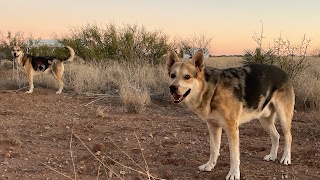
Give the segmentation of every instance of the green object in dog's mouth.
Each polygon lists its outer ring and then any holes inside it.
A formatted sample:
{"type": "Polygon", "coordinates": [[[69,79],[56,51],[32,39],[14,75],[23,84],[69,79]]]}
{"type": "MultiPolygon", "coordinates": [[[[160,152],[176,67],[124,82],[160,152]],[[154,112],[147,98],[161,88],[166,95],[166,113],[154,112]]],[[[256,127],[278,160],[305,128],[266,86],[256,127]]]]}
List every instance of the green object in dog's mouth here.
{"type": "Polygon", "coordinates": [[[172,94],[174,99],[175,104],[176,103],[178,103],[182,102],[183,99],[190,94],[191,89],[190,88],[187,92],[186,90],[186,93],[182,95],[172,94]]]}

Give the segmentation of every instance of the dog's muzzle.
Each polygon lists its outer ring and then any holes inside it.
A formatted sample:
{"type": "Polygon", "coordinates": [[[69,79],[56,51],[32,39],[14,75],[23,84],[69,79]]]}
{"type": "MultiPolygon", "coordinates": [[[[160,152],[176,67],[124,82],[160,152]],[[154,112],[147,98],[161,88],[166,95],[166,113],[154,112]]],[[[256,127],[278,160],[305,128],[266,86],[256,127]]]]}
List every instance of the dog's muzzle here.
{"type": "Polygon", "coordinates": [[[19,56],[19,54],[15,53],[13,54],[14,58],[18,58],[19,56]]]}
{"type": "Polygon", "coordinates": [[[182,102],[183,99],[190,93],[191,89],[190,89],[185,93],[181,95],[180,96],[177,92],[178,90],[178,86],[171,85],[169,88],[172,95],[174,99],[175,104],[176,103],[178,103],[182,102]]]}

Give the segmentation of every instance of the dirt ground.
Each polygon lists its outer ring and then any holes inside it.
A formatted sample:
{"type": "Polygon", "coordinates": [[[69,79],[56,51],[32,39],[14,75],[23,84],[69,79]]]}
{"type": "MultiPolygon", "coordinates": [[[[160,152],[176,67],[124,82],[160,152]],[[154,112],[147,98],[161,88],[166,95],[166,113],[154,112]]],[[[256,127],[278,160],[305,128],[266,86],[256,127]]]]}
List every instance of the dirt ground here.
{"type": "MultiPolygon", "coordinates": [[[[64,92],[60,95],[56,95],[54,90],[36,87],[33,94],[25,94],[23,90],[16,92],[12,90],[0,90],[0,179],[82,179],[131,179],[135,180],[148,179],[146,168],[154,178],[187,180],[192,179],[224,179],[229,169],[229,155],[227,139],[224,132],[222,136],[221,154],[218,160],[218,164],[212,172],[200,172],[197,167],[207,162],[209,155],[209,140],[207,126],[197,116],[181,105],[167,104],[155,101],[140,114],[133,114],[127,113],[125,108],[120,105],[119,100],[115,97],[110,97],[75,95],[70,92],[64,92]]],[[[307,113],[299,112],[295,114],[292,126],[293,143],[292,152],[292,165],[286,166],[280,164],[279,159],[275,162],[266,162],[261,159],[269,152],[271,144],[267,134],[256,120],[240,126],[241,162],[241,179],[320,179],[320,130],[313,117],[307,113]]],[[[281,138],[278,158],[282,156],[283,140],[281,138]]],[[[277,125],[280,134],[282,135],[281,128],[277,125]]]]}

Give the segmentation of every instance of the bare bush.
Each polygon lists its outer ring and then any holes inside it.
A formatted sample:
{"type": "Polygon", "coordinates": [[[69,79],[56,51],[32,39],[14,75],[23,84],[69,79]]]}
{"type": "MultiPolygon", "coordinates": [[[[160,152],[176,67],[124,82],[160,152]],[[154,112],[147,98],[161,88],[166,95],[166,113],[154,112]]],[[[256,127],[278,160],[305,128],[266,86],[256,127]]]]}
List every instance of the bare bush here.
{"type": "Polygon", "coordinates": [[[10,31],[8,31],[6,35],[6,36],[2,33],[0,33],[1,37],[0,38],[0,59],[12,59],[11,54],[11,48],[15,45],[24,45],[26,41],[26,37],[25,39],[24,34],[22,31],[19,31],[14,34],[10,31]]]}
{"type": "Polygon", "coordinates": [[[171,43],[170,46],[172,50],[175,50],[182,58],[183,51],[191,57],[193,56],[193,54],[192,49],[201,48],[210,49],[211,45],[211,40],[212,42],[213,37],[208,36],[204,34],[194,34],[190,36],[182,38],[183,37],[175,37],[171,43]]]}
{"type": "Polygon", "coordinates": [[[276,39],[274,41],[274,45],[267,50],[263,50],[262,45],[263,39],[265,38],[263,35],[263,22],[261,22],[262,26],[261,34],[258,36],[255,32],[255,35],[251,38],[257,43],[257,47],[254,51],[246,50],[243,59],[243,63],[253,62],[258,63],[269,64],[277,66],[287,72],[289,76],[293,79],[302,74],[305,70],[311,66],[315,59],[314,57],[308,56],[308,52],[311,40],[307,39],[305,35],[302,38],[299,44],[293,44],[288,40],[282,39],[281,35],[276,39]]]}
{"type": "Polygon", "coordinates": [[[300,75],[314,63],[315,58],[308,56],[308,52],[311,40],[306,38],[305,34],[301,39],[300,44],[293,44],[288,40],[284,40],[281,36],[276,40],[274,42],[273,52],[277,57],[275,64],[276,65],[286,71],[289,75],[293,79],[300,75]]]}

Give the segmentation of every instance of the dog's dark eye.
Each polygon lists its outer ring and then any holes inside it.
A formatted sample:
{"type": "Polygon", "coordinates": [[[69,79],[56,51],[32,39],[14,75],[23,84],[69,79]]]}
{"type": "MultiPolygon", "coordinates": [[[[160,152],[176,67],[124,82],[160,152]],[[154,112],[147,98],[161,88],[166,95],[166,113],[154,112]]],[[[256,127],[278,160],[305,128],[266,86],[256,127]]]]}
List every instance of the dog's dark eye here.
{"type": "Polygon", "coordinates": [[[186,75],[184,78],[187,80],[191,78],[191,76],[190,75],[186,75]]]}
{"type": "Polygon", "coordinates": [[[177,76],[175,74],[171,74],[170,76],[171,78],[175,78],[177,76]]]}

